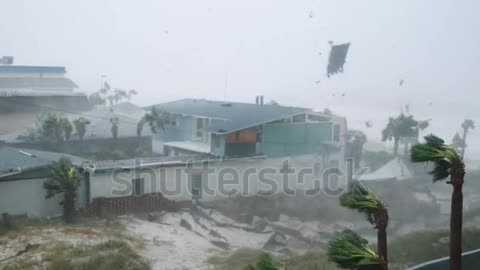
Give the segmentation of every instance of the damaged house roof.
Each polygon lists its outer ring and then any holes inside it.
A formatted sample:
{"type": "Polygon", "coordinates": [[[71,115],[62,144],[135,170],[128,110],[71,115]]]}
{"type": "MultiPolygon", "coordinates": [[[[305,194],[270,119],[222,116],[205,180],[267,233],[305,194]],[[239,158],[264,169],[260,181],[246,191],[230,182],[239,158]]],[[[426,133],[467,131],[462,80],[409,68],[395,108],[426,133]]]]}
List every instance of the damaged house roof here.
{"type": "Polygon", "coordinates": [[[248,103],[233,102],[213,101],[201,99],[183,99],[176,101],[168,102],[148,107],[149,108],[154,107],[158,110],[173,114],[189,115],[194,116],[223,120],[212,123],[210,131],[216,133],[227,133],[247,128],[307,112],[312,110],[305,108],[291,107],[276,105],[264,105],[248,103]]]}
{"type": "Polygon", "coordinates": [[[0,178],[14,174],[17,174],[27,170],[38,168],[42,167],[47,166],[59,160],[60,158],[65,157],[71,160],[73,164],[78,165],[88,161],[88,160],[75,156],[67,154],[44,151],[29,149],[21,149],[12,147],[0,146],[0,178]]]}

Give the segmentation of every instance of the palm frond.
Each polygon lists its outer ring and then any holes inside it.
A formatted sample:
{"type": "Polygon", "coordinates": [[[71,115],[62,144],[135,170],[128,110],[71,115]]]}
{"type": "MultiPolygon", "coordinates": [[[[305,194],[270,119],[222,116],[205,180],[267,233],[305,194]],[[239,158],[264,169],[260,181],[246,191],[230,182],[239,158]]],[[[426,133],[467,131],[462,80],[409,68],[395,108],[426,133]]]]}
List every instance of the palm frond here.
{"type": "Polygon", "coordinates": [[[49,168],[49,177],[47,181],[45,181],[43,185],[47,193],[45,198],[50,198],[57,194],[64,192],[68,190],[75,190],[79,186],[80,182],[80,175],[77,169],[73,165],[69,159],[65,158],[61,158],[58,162],[53,163],[49,168]]]}
{"type": "Polygon", "coordinates": [[[328,250],[327,254],[330,261],[336,263],[340,268],[351,269],[355,269],[364,265],[381,265],[381,258],[373,249],[368,246],[368,241],[360,237],[354,232],[350,230],[346,230],[336,234],[333,239],[328,244],[328,250]]]}
{"type": "Polygon", "coordinates": [[[461,160],[460,156],[457,152],[454,146],[450,145],[446,145],[444,140],[434,135],[430,135],[425,137],[425,143],[417,144],[412,146],[411,151],[411,158],[412,162],[433,162],[433,169],[429,172],[433,177],[433,181],[438,181],[447,178],[450,174],[452,162],[456,161],[461,160]]]}
{"type": "Polygon", "coordinates": [[[365,214],[370,223],[373,223],[373,212],[379,209],[386,208],[386,204],[379,199],[374,193],[365,187],[359,182],[355,180],[350,186],[349,191],[343,194],[339,197],[339,201],[340,205],[348,208],[356,210],[361,213],[365,214]]]}

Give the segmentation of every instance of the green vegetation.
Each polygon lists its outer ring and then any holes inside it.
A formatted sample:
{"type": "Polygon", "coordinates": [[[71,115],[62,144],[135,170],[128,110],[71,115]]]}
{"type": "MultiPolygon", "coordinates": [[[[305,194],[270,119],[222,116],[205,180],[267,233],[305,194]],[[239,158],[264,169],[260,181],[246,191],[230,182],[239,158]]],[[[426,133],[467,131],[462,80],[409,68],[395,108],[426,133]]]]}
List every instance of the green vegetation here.
{"type": "MultiPolygon", "coordinates": [[[[272,260],[272,264],[277,267],[283,267],[289,270],[334,270],[338,269],[333,263],[329,262],[325,253],[319,250],[313,250],[301,255],[294,254],[287,256],[277,257],[269,255],[272,260]]],[[[248,265],[255,267],[258,262],[265,259],[264,251],[254,249],[242,248],[230,254],[217,255],[209,258],[207,262],[212,266],[214,270],[222,270],[226,269],[233,270],[245,270],[248,265]]]]}
{"type": "Polygon", "coordinates": [[[27,269],[60,270],[67,269],[79,270],[96,269],[108,270],[123,269],[143,270],[150,269],[148,262],[136,252],[144,248],[143,239],[127,234],[124,225],[115,219],[110,220],[91,218],[84,218],[75,225],[68,225],[60,218],[49,219],[45,218],[32,219],[24,218],[15,221],[15,227],[5,232],[0,239],[0,243],[10,246],[17,251],[25,246],[24,239],[39,238],[31,244],[35,244],[39,240],[40,246],[34,248],[21,256],[10,259],[0,264],[0,269],[14,270],[27,269]],[[78,241],[74,239],[84,239],[89,241],[78,241]]]}
{"type": "Polygon", "coordinates": [[[335,238],[329,242],[328,255],[329,260],[337,264],[340,268],[349,269],[357,269],[363,266],[378,265],[383,265],[382,259],[372,248],[368,246],[368,241],[360,237],[354,232],[350,230],[346,230],[333,236],[335,238]]]}
{"type": "Polygon", "coordinates": [[[58,142],[62,142],[70,139],[73,127],[69,120],[65,116],[61,115],[52,114],[48,114],[47,118],[41,123],[41,132],[43,136],[47,138],[52,137],[58,142]]]}
{"type": "Polygon", "coordinates": [[[462,236],[463,197],[462,187],[464,182],[465,170],[465,166],[462,158],[453,146],[445,144],[444,140],[432,135],[425,137],[425,143],[414,145],[411,150],[411,160],[414,162],[426,162],[433,163],[433,170],[429,172],[433,177],[433,182],[443,180],[450,176],[450,181],[446,183],[451,184],[453,188],[451,204],[450,225],[450,268],[453,270],[461,270],[462,236]]]}
{"type": "Polygon", "coordinates": [[[37,250],[31,251],[36,255],[40,256],[42,260],[38,260],[39,257],[30,255],[20,259],[15,260],[9,263],[3,268],[4,270],[31,269],[37,267],[48,270],[62,270],[66,269],[75,270],[93,269],[102,270],[114,270],[118,269],[141,270],[146,270],[151,269],[149,265],[138,253],[133,250],[127,242],[118,240],[110,240],[94,245],[79,244],[77,245],[68,244],[63,242],[58,242],[46,246],[37,250]]]}
{"type": "Polygon", "coordinates": [[[418,131],[417,127],[418,127],[419,122],[414,119],[412,115],[408,116],[402,113],[398,116],[394,118],[390,116],[387,126],[383,129],[382,134],[382,141],[393,140],[394,144],[394,155],[398,155],[398,150],[400,141],[404,139],[406,146],[405,144],[406,149],[408,146],[408,142],[407,138],[413,138],[417,136],[418,131]]]}
{"type": "Polygon", "coordinates": [[[357,169],[356,170],[360,168],[360,163],[362,159],[363,151],[363,147],[364,145],[367,141],[367,137],[362,131],[356,130],[349,130],[347,134],[347,152],[349,156],[353,158],[354,164],[354,169],[357,169]]]}
{"type": "Polygon", "coordinates": [[[46,196],[47,199],[52,197],[58,194],[63,193],[63,200],[61,204],[63,208],[63,215],[65,222],[69,223],[73,222],[73,218],[75,210],[75,205],[76,191],[80,184],[80,174],[78,170],[72,165],[71,161],[66,158],[62,158],[57,162],[53,163],[49,168],[49,178],[43,185],[47,193],[46,196]]]}
{"type": "Polygon", "coordinates": [[[76,118],[73,122],[76,132],[82,141],[86,132],[86,126],[90,124],[90,121],[87,119],[83,117],[76,118]]]}
{"type": "MultiPolygon", "coordinates": [[[[378,199],[374,193],[366,188],[359,182],[357,180],[351,184],[349,191],[341,195],[339,199],[340,205],[357,211],[365,215],[367,219],[377,230],[377,246],[380,257],[385,266],[384,268],[387,269],[388,262],[387,247],[387,236],[386,229],[388,225],[389,217],[387,207],[385,203],[378,199]]],[[[353,232],[345,232],[343,236],[339,238],[340,243],[345,243],[349,241],[359,240],[354,237],[353,232]]],[[[333,248],[331,244],[329,248],[333,248]]]]}

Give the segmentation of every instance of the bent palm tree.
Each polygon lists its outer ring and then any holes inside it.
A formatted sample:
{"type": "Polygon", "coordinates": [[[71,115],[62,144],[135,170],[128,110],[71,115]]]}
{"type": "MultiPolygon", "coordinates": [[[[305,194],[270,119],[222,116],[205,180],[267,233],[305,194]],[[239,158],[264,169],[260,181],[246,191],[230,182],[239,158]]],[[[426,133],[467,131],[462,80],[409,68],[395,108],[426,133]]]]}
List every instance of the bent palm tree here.
{"type": "Polygon", "coordinates": [[[352,183],[349,191],[341,195],[339,199],[341,205],[359,212],[366,215],[367,219],[377,230],[377,248],[384,265],[384,269],[388,269],[387,238],[386,228],[387,228],[389,219],[388,210],[386,204],[377,198],[377,197],[374,193],[363,186],[360,182],[357,181],[352,183]]]}
{"type": "Polygon", "coordinates": [[[414,145],[411,150],[411,160],[414,162],[429,162],[433,163],[433,169],[429,172],[433,177],[434,182],[443,180],[450,176],[450,181],[447,183],[452,185],[453,189],[451,203],[450,226],[450,270],[461,270],[462,236],[463,192],[462,191],[464,181],[465,167],[462,157],[457,152],[453,146],[445,144],[443,140],[433,135],[425,136],[425,143],[414,145]]]}
{"type": "Polygon", "coordinates": [[[474,129],[474,121],[470,119],[465,119],[461,126],[463,130],[463,139],[462,137],[464,144],[462,150],[460,155],[461,155],[462,159],[464,157],[466,146],[467,146],[466,141],[467,134],[470,129],[474,129]]]}
{"type": "Polygon", "coordinates": [[[382,265],[383,263],[381,258],[373,249],[368,246],[368,241],[360,237],[354,232],[350,230],[344,230],[344,231],[336,234],[333,239],[328,244],[328,250],[327,254],[329,261],[336,263],[340,268],[349,269],[382,269],[382,265]]]}
{"type": "Polygon", "coordinates": [[[56,162],[50,166],[49,171],[49,177],[47,181],[43,185],[47,193],[46,196],[47,199],[52,197],[62,192],[64,197],[61,203],[63,206],[63,215],[65,222],[70,223],[72,222],[75,209],[75,203],[76,191],[80,183],[80,174],[78,170],[72,165],[71,161],[66,158],[62,158],[57,162],[56,162]]]}

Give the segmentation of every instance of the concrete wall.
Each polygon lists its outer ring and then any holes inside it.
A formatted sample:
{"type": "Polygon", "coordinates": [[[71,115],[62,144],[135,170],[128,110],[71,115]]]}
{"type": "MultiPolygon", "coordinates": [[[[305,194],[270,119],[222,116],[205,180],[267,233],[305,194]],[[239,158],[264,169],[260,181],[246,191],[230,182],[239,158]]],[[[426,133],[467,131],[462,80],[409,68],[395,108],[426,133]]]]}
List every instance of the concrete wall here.
{"type": "Polygon", "coordinates": [[[43,183],[47,180],[44,178],[31,179],[10,181],[0,181],[0,213],[4,213],[7,212],[12,215],[21,215],[26,214],[32,217],[47,217],[58,216],[62,214],[62,209],[59,203],[62,199],[60,195],[50,199],[45,199],[46,192],[43,187],[43,183]]]}
{"type": "MultiPolygon", "coordinates": [[[[12,215],[22,215],[26,214],[30,217],[52,217],[62,215],[63,209],[59,203],[63,200],[63,194],[57,195],[49,199],[45,198],[46,192],[43,185],[47,178],[43,177],[32,177],[27,175],[30,173],[24,173],[19,176],[17,180],[4,180],[0,181],[0,214],[6,212],[12,215]],[[22,175],[28,176],[23,179],[22,179],[22,175]]],[[[76,208],[79,209],[86,207],[86,187],[85,182],[81,180],[80,185],[77,191],[76,204],[76,208]]]]}
{"type": "MultiPolygon", "coordinates": [[[[314,188],[314,180],[322,184],[322,173],[324,168],[322,157],[315,155],[307,155],[286,158],[245,158],[210,162],[207,168],[197,164],[190,169],[184,166],[172,167],[161,167],[145,169],[136,173],[128,170],[119,171],[115,173],[96,173],[91,175],[91,198],[127,196],[132,194],[131,180],[135,178],[144,178],[144,193],[151,193],[160,192],[168,199],[177,201],[188,200],[192,198],[192,175],[202,175],[202,182],[204,189],[201,200],[205,201],[228,197],[235,195],[249,196],[261,193],[280,193],[284,191],[284,175],[280,171],[286,160],[289,168],[297,171],[289,175],[287,180],[289,189],[310,190],[314,188]],[[300,169],[311,169],[313,174],[305,174],[300,182],[298,175],[300,169]],[[237,176],[235,181],[232,180],[233,174],[237,176]],[[276,189],[271,190],[271,185],[275,185],[276,189]],[[233,194],[232,190],[236,188],[237,192],[233,194]],[[213,172],[206,174],[207,169],[213,172]],[[228,185],[219,185],[226,182],[228,185]]],[[[344,163],[343,159],[338,161],[341,167],[344,163]]]]}

